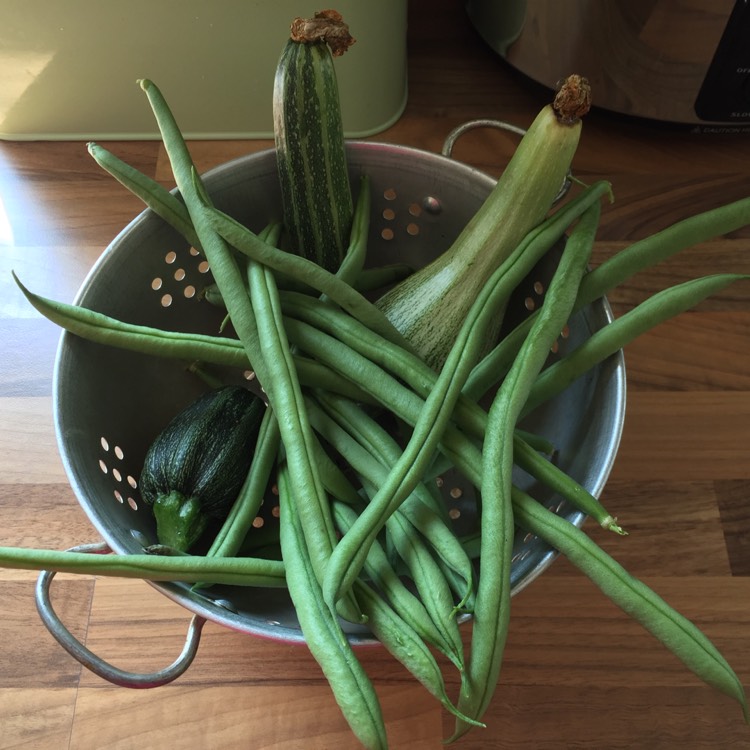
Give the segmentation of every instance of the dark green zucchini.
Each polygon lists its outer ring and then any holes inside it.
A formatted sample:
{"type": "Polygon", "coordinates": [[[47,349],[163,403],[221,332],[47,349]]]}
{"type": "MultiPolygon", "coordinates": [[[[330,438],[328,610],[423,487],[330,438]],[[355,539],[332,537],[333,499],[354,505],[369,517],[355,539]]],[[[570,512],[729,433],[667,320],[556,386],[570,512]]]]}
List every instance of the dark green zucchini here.
{"type": "Polygon", "coordinates": [[[283,216],[289,249],[332,272],[338,269],[348,246],[354,209],[348,171],[338,89],[333,57],[341,54],[353,41],[339,14],[334,11],[323,11],[311,19],[295,19],[276,69],[273,96],[274,133],[282,198],[283,216]]]}
{"type": "Polygon", "coordinates": [[[186,552],[197,542],[211,520],[223,520],[228,514],[248,473],[265,407],[264,401],[243,387],[226,386],[205,393],[179,413],[154,440],[146,454],[139,485],[143,501],[152,508],[156,521],[158,543],[186,552]]]}

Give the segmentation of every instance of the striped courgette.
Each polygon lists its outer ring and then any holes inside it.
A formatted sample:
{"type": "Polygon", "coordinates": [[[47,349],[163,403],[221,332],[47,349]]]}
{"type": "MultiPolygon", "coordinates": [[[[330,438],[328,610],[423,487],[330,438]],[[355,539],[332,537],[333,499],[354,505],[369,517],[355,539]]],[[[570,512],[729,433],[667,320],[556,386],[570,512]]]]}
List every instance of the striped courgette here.
{"type": "Polygon", "coordinates": [[[336,11],[323,11],[311,19],[295,19],[276,69],[273,97],[274,132],[288,249],[316,262],[333,273],[338,269],[348,244],[354,210],[346,157],[338,87],[333,58],[343,53],[353,42],[346,25],[336,11]]]}

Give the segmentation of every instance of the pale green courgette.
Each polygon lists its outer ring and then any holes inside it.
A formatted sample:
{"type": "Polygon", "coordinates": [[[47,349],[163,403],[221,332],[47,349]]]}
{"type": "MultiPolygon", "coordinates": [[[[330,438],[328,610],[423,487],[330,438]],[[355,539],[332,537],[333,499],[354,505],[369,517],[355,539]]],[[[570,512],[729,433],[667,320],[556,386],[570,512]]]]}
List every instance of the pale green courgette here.
{"type": "Polygon", "coordinates": [[[579,140],[582,115],[589,109],[589,83],[579,76],[570,76],[563,84],[553,103],[544,107],[532,123],[488,198],[447,251],[432,262],[398,284],[379,299],[377,304],[426,362],[436,369],[440,368],[467,315],[469,309],[485,282],[533,228],[545,218],[568,174],[579,140]]]}

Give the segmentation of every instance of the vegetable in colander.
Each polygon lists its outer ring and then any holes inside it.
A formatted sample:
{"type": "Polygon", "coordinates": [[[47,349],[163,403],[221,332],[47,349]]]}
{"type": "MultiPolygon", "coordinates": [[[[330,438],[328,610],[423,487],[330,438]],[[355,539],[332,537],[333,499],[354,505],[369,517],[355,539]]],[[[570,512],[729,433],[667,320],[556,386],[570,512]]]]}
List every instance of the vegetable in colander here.
{"type": "Polygon", "coordinates": [[[348,171],[336,73],[333,58],[342,55],[354,41],[340,14],[334,10],[324,10],[309,19],[296,18],[276,68],[272,103],[275,141],[285,229],[291,250],[332,272],[339,268],[347,247],[354,211],[348,171]]]}
{"type": "Polygon", "coordinates": [[[227,516],[243,484],[253,457],[256,439],[265,408],[262,399],[241,386],[227,386],[208,391],[177,414],[152,442],[146,455],[139,483],[144,502],[152,508],[156,521],[158,539],[160,543],[183,552],[189,551],[202,536],[210,521],[223,521],[227,516]]]}
{"type": "MultiPolygon", "coordinates": [[[[541,110],[523,138],[486,201],[447,250],[430,263],[397,285],[378,300],[377,305],[429,365],[436,369],[441,367],[479,291],[487,280],[518,246],[527,234],[545,218],[568,175],[581,133],[581,116],[587,112],[590,104],[590,86],[581,76],[569,76],[563,83],[553,102],[541,110]]],[[[502,316],[498,314],[496,324],[498,330],[502,316]]]]}

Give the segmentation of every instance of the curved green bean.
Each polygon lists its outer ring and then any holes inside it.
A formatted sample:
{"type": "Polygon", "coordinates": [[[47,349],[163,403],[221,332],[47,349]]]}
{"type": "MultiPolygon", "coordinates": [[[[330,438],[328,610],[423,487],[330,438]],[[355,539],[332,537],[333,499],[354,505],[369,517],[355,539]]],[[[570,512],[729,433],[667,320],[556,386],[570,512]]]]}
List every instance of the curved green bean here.
{"type": "Polygon", "coordinates": [[[748,279],[750,275],[738,274],[716,274],[691,280],[657,292],[609,324],[594,333],[576,349],[547,368],[535,382],[523,411],[524,416],[562,391],[578,377],[595,365],[621,349],[627,344],[656,325],[685,311],[731,284],[748,279]]]}
{"type": "Polygon", "coordinates": [[[280,434],[277,420],[272,410],[267,409],[261,423],[250,468],[237,499],[233,505],[228,516],[217,533],[208,551],[206,556],[229,557],[234,556],[241,547],[249,529],[258,513],[264,500],[266,490],[274,467],[280,444],[280,434]]]}
{"type": "Polygon", "coordinates": [[[307,550],[299,513],[299,501],[290,485],[287,465],[281,464],[277,478],[279,493],[281,547],[286,566],[287,586],[310,650],[328,680],[337,702],[355,735],[367,750],[386,750],[388,745],[382,713],[375,689],[352,649],[333,612],[325,602],[307,550]]]}
{"type": "MultiPolygon", "coordinates": [[[[253,367],[241,342],[234,338],[171,331],[123,322],[111,317],[86,308],[49,299],[30,292],[13,273],[16,283],[31,305],[47,319],[74,334],[93,342],[150,355],[192,362],[198,361],[209,364],[230,366],[246,369],[253,367]]],[[[351,380],[342,377],[318,361],[296,354],[295,365],[302,382],[308,387],[328,390],[367,403],[369,396],[351,380]]]]}
{"type": "Polygon", "coordinates": [[[368,617],[368,621],[373,633],[391,654],[406,667],[413,676],[452,714],[462,721],[470,723],[474,726],[484,727],[484,723],[475,721],[461,713],[450,700],[447,695],[442,674],[438,665],[432,654],[416,632],[369,586],[364,581],[358,580],[355,584],[355,593],[368,617]]]}
{"type": "MultiPolygon", "coordinates": [[[[687,248],[750,224],[750,198],[746,198],[700,213],[676,223],[625,248],[602,263],[585,276],[581,284],[574,311],[579,310],[603,296],[635,274],[664,260],[687,248]]],[[[535,312],[515,328],[477,365],[467,381],[464,392],[469,398],[477,399],[491,387],[504,377],[533,322],[535,312]]]]}
{"type": "MultiPolygon", "coordinates": [[[[313,436],[291,351],[283,324],[277,290],[272,272],[254,261],[248,261],[249,288],[257,324],[262,353],[268,368],[269,379],[265,387],[280,429],[288,471],[288,480],[294,493],[299,499],[297,507],[311,564],[318,580],[322,581],[337,541],[330,505],[317,468],[313,436]]],[[[360,615],[350,597],[340,604],[348,619],[356,622],[360,615]]]]}
{"type": "Polygon", "coordinates": [[[18,277],[13,272],[13,278],[21,291],[32,306],[46,318],[68,331],[88,340],[137,352],[190,361],[198,360],[213,364],[246,368],[249,363],[248,355],[239,341],[210,335],[170,332],[157,328],[125,323],[106,315],[86,308],[57,301],[35,294],[25,287],[18,277]]]}
{"type": "Polygon", "coordinates": [[[200,243],[188,211],[182,201],[159,183],[120,159],[101,145],[92,142],[87,145],[89,152],[96,162],[126,188],[140,199],[159,216],[175,229],[195,248],[200,251],[200,243]]]}
{"type": "Polygon", "coordinates": [[[514,516],[520,526],[539,537],[564,555],[595,584],[599,587],[608,598],[647,629],[703,681],[740,703],[746,722],[750,723],[750,715],[743,687],[736,675],[724,658],[706,636],[691,622],[673,609],[660,597],[643,583],[631,575],[606,553],[582,531],[547,509],[524,493],[514,489],[513,500],[514,516]]]}

